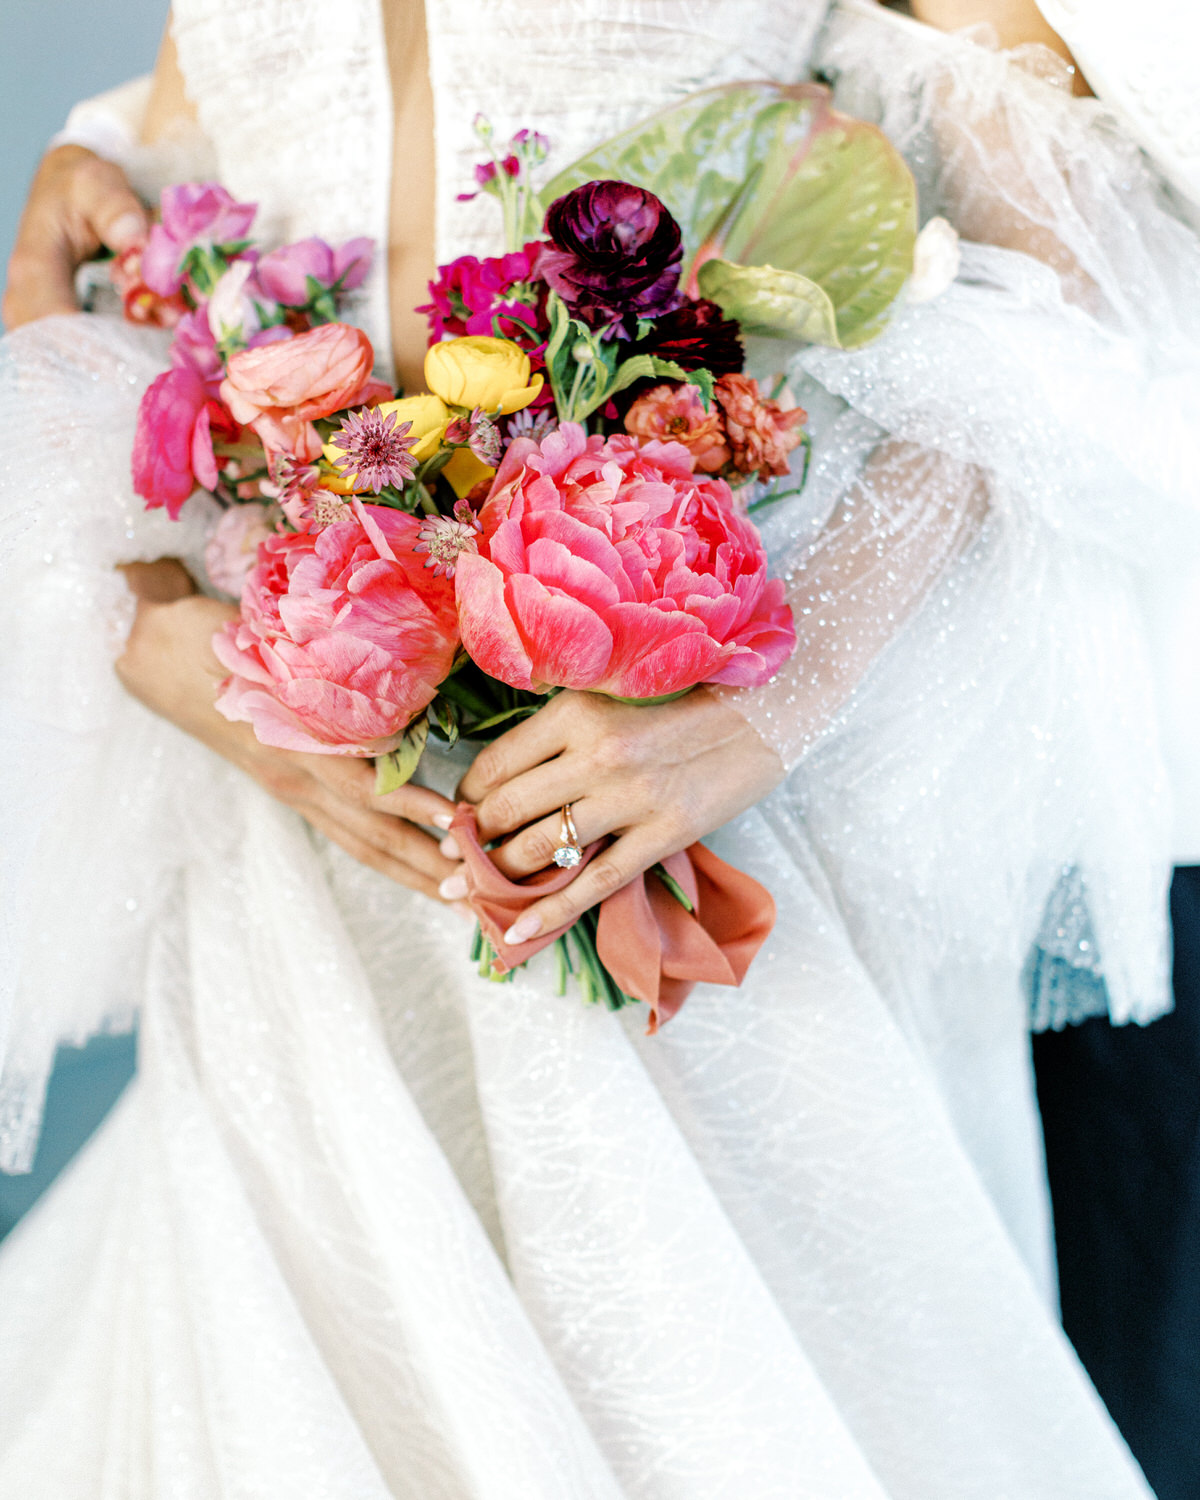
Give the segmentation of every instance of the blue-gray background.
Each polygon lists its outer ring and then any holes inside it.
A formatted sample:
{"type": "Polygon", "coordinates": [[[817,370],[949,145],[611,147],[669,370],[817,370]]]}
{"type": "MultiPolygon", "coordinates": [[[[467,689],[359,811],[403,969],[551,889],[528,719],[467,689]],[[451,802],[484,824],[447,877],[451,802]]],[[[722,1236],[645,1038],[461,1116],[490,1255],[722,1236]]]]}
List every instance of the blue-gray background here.
{"type": "MultiPolygon", "coordinates": [[[[27,187],[47,139],[62,125],[71,104],[151,69],[167,12],[167,0],[20,0],[0,0],[0,264],[6,266],[27,187]]],[[[133,1070],[133,1044],[130,1038],[101,1038],[84,1050],[64,1049],[52,1084],[47,1122],[34,1173],[25,1177],[0,1177],[0,1235],[4,1234],[53,1177],[102,1116],[133,1070]]]]}

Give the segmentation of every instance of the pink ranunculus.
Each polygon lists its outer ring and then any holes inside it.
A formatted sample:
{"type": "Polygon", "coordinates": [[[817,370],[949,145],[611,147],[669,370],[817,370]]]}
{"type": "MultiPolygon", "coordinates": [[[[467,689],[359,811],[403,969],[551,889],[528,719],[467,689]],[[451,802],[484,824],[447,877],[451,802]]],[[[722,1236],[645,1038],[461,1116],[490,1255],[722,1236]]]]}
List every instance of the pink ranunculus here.
{"type": "Polygon", "coordinates": [[[176,369],[190,370],[203,380],[215,397],[224,373],[224,367],[213,336],[205,309],[201,308],[185,313],[176,326],[170,350],[170,361],[176,369]]]}
{"type": "Polygon", "coordinates": [[[421,520],[393,509],[356,504],[354,518],[319,530],[275,535],[264,541],[242,592],[241,617],[214,637],[214,651],[231,674],[216,703],[230,720],[251,722],[261,743],[298,751],[369,756],[395,749],[411,719],[430,703],[451,668],[459,643],[451,581],[426,570],[414,547],[421,520]]]}
{"type": "Polygon", "coordinates": [[[731,452],[726,442],[721,410],[714,401],[706,412],[699,387],[689,384],[660,384],[643,393],[633,402],[624,419],[625,428],[631,435],[644,440],[676,441],[683,445],[692,457],[694,467],[703,473],[717,473],[731,460],[731,452]]]}
{"type": "Polygon", "coordinates": [[[795,630],[780,580],[768,579],[765,553],[754,524],[735,512],[727,483],[692,475],[690,454],[679,444],[586,434],[580,424],[566,423],[539,444],[519,437],[512,442],[480,514],[483,530],[477,555],[465,550],[456,560],[456,592],[464,647],[484,671],[515,687],[540,691],[555,685],[644,700],[680,692],[704,681],[754,687],[768,680],[795,647],[795,630]]]}
{"type": "Polygon", "coordinates": [[[215,588],[235,598],[240,596],[247,576],[257,561],[259,543],[275,533],[280,515],[279,507],[261,501],[235,505],[224,511],[206,545],[204,559],[209,579],[215,588]]]}
{"type": "Polygon", "coordinates": [[[139,407],[132,456],[133,487],[147,502],[147,509],[165,507],[173,520],[198,484],[212,490],[218,482],[218,468],[213,448],[213,427],[223,437],[235,437],[238,429],[222,406],[212,398],[206,384],[193,370],[174,368],[157,377],[145,392],[139,407]]]}
{"type": "Polygon", "coordinates": [[[280,248],[266,255],[258,264],[258,279],[267,296],[287,307],[305,307],[312,299],[309,277],[323,290],[338,286],[341,291],[351,291],[361,285],[370,269],[375,242],[368,237],[357,237],[336,248],[315,236],[280,248]]]}
{"type": "Polygon", "coordinates": [[[282,341],[240,351],[230,357],[220,393],[236,420],[256,430],[268,454],[285,452],[310,463],[320,455],[322,444],[313,422],[336,411],[380,399],[387,388],[370,376],[374,355],[370,341],[362,331],[344,323],[329,323],[282,341]]]}
{"type": "Polygon", "coordinates": [[[191,248],[233,244],[244,239],[254,219],[258,205],[237,203],[223,187],[211,184],[180,184],[164,190],[161,201],[162,220],[151,229],[142,258],[142,275],[146,285],[163,297],[170,297],[178,292],[183,282],[182,264],[191,248]]]}

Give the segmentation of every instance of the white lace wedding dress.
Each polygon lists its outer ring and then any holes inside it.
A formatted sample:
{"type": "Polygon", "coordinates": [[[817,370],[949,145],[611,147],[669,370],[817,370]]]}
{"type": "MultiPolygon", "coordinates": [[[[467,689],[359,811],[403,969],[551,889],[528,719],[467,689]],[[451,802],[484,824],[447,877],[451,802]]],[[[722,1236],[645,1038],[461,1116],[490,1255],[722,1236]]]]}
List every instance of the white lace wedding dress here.
{"type": "MultiPolygon", "coordinates": [[[[1115,1013],[1144,1020],[1164,1006],[1165,815],[1135,588],[1165,494],[1178,489],[1157,382],[1196,358],[1196,243],[1161,203],[1157,181],[1104,115],[968,40],[940,40],[848,4],[819,36],[822,9],[749,0],[428,0],[443,257],[496,245],[487,201],[464,205],[474,113],[547,132],[559,162],[693,88],[744,77],[799,78],[816,57],[850,107],[881,119],[918,171],[925,211],[970,217],[972,150],[999,160],[991,188],[1058,237],[1061,275],[1020,251],[966,245],[960,280],[937,301],[904,307],[880,343],[856,354],[810,351],[792,367],[818,441],[811,482],[770,521],[771,542],[802,606],[808,666],[747,707],[797,767],[781,791],[713,839],[715,848],[771,886],[782,918],[742,991],[699,989],[661,1035],[556,994],[544,963],[497,987],[473,977],[461,921],[351,862],[228,766],[123,695],[110,669],[132,609],[113,562],[197,551],[210,513],[194,498],[178,527],[141,511],[126,477],[135,402],[164,359],[162,338],[100,319],[35,324],[6,341],[1,372],[4,752],[4,1165],[27,1162],[54,1040],[140,1016],[139,1076],[98,1136],[0,1252],[0,1493],[28,1500],[384,1500],[741,1500],[1145,1500],[1146,1488],[1056,1326],[1021,964],[1064,869],[1077,872],[1060,931],[1098,945],[1115,1013]]],[[[178,0],[178,54],[223,178],[281,234],[386,235],[389,102],[379,15],[370,0],[178,0]]],[[[380,350],[388,347],[382,279],[359,306],[380,350]]]]}

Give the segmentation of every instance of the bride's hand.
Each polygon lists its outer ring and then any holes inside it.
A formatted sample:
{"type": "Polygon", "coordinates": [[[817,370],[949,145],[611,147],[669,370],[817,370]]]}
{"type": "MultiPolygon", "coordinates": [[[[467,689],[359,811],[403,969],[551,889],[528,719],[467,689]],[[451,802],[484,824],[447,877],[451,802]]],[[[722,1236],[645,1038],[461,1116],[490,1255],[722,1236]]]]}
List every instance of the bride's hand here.
{"type": "MultiPolygon", "coordinates": [[[[529,907],[506,937],[515,943],[569,923],[661,859],[684,848],[753,805],[784,778],[782,762],[740,714],[702,687],[671,703],[639,708],[589,693],[564,692],[480,753],[460,786],[460,796],[474,804],[481,838],[486,841],[512,835],[491,854],[507,876],[518,879],[550,864],[560,840],[560,808],[570,802],[581,846],[611,833],[615,840],[562,891],[529,907]]],[[[445,899],[460,899],[467,891],[461,871],[440,888],[445,899]]]]}
{"type": "Polygon", "coordinates": [[[438,884],[457,867],[441,855],[437,841],[415,824],[447,828],[454,812],[453,805],[431,790],[409,785],[380,798],[374,795],[374,771],[367,761],[349,756],[295,753],[261,745],[248,723],[230,723],[213,706],[218,683],[227,675],[211,650],[212,635],[238,613],[236,608],[198,594],[182,566],[167,560],[123,569],[139,606],[126,649],[115,665],[122,684],[138,699],[247,773],[275,798],[297,811],[311,824],[361,862],[405,886],[436,898],[438,884]]]}

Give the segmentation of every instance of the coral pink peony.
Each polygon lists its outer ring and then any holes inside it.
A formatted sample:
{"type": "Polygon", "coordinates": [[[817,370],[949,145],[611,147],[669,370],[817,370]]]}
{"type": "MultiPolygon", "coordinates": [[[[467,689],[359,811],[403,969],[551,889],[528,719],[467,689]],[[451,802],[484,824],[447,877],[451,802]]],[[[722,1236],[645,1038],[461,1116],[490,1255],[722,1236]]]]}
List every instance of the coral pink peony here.
{"type": "Polygon", "coordinates": [[[320,457],[322,442],[312,422],[342,409],[392,395],[389,388],[371,378],[374,350],[365,332],[338,322],[326,324],[286,340],[240,351],[230,357],[220,394],[237,420],[257,431],[268,454],[286,452],[306,462],[320,457]]]}
{"type": "Polygon", "coordinates": [[[716,383],[715,396],[725,418],[725,430],[732,453],[734,467],[743,474],[756,474],[760,480],[789,473],[788,455],[803,441],[801,427],[807,419],[806,411],[796,405],[787,410],[776,402],[762,397],[756,382],[742,373],[723,375],[716,383]]]}
{"type": "Polygon", "coordinates": [[[455,580],[463,645],[483,670],[515,687],[540,691],[554,684],[639,699],[679,693],[702,681],[752,687],[766,681],[795,647],[795,631],[779,580],[768,580],[764,549],[752,523],[735,513],[727,483],[692,476],[690,455],[680,444],[586,435],[580,424],[567,423],[539,444],[519,437],[511,444],[482,512],[478,555],[464,550],[457,559],[455,580]]]}
{"type": "Polygon", "coordinates": [[[132,458],[133,486],[146,501],[149,509],[165,507],[173,520],[197,485],[214,490],[219,479],[212,438],[214,425],[221,437],[236,438],[238,428],[218,401],[213,400],[204,381],[192,369],[172,369],[157,377],[146,391],[139,406],[132,458]]]}
{"type": "Polygon", "coordinates": [[[699,388],[689,384],[679,385],[661,384],[645,392],[634,401],[624,419],[625,428],[631,435],[646,440],[655,439],[680,442],[692,457],[694,468],[706,473],[716,473],[731,460],[731,453],[726,441],[720,408],[714,403],[706,411],[699,388]]]}
{"type": "Polygon", "coordinates": [[[260,742],[291,750],[369,756],[395,749],[411,719],[428,705],[451,668],[458,645],[452,582],[426,570],[414,547],[421,521],[397,510],[356,504],[353,518],[318,531],[274,535],[263,542],[242,594],[241,618],[214,637],[214,651],[232,676],[223,687],[216,706],[230,720],[251,722],[260,742]]]}

